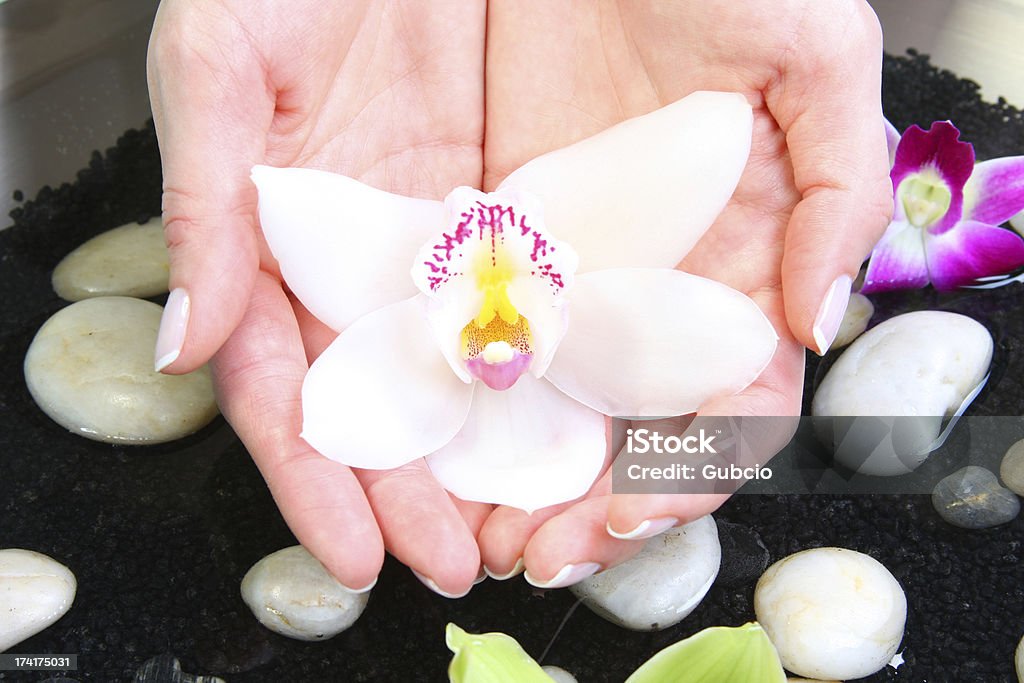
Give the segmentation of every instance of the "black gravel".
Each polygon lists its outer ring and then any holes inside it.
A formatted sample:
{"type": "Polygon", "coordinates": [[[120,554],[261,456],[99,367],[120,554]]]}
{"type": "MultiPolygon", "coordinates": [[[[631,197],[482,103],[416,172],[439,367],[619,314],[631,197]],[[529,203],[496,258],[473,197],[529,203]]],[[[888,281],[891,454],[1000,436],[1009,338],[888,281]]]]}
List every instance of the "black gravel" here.
{"type": "MultiPolygon", "coordinates": [[[[72,568],[80,583],[74,606],[57,624],[14,648],[19,653],[79,654],[78,672],[19,674],[0,672],[0,680],[132,681],[140,670],[169,670],[172,656],[188,674],[217,674],[229,681],[436,681],[445,679],[444,624],[451,619],[470,631],[504,631],[517,637],[530,653],[568,669],[584,681],[619,681],[659,649],[710,625],[737,625],[752,619],[752,580],[714,586],[703,604],[678,626],[659,633],[639,634],[622,630],[579,608],[568,591],[539,592],[520,580],[483,583],[463,600],[449,601],[429,593],[397,562],[388,561],[365,615],[352,629],[329,641],[309,644],[282,638],[258,626],[241,601],[237,587],[246,570],[263,555],[294,543],[259,475],[229,427],[219,420],[196,436],[170,445],[140,448],[110,446],[79,439],[48,420],[31,402],[20,367],[31,337],[46,318],[64,305],[50,290],[50,271],[67,250],[93,234],[129,221],[146,219],[159,211],[160,170],[152,126],[126,133],[111,150],[95,155],[74,183],[45,189],[10,214],[15,226],[0,235],[0,547],[24,547],[49,554],[72,568]]],[[[983,531],[964,531],[943,523],[926,496],[794,496],[738,495],[723,507],[718,517],[757,531],[773,561],[798,550],[834,544],[868,553],[886,565],[905,588],[910,606],[900,670],[886,669],[864,681],[995,683],[1015,681],[1011,656],[1024,628],[1023,520],[983,531]]],[[[950,117],[983,158],[1024,153],[1024,119],[1005,102],[983,103],[975,84],[930,66],[926,57],[913,54],[885,60],[884,97],[886,113],[898,128],[950,117]]],[[[985,323],[997,338],[993,381],[972,410],[978,415],[1021,415],[1024,410],[1024,298],[1019,284],[996,292],[940,294],[930,291],[877,296],[874,323],[900,312],[928,307],[962,312],[985,323]]],[[[807,386],[821,379],[818,361],[809,360],[807,386]]]]}

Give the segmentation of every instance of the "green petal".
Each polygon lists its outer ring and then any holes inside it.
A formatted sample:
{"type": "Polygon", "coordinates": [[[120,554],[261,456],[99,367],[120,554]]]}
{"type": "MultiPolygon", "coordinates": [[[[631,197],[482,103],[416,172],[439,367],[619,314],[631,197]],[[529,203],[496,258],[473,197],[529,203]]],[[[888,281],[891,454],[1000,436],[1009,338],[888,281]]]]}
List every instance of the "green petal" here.
{"type": "Polygon", "coordinates": [[[627,683],[785,683],[786,677],[775,648],[759,624],[752,622],[740,627],[717,627],[709,628],[664,649],[651,658],[627,679],[627,683]]]}
{"type": "Polygon", "coordinates": [[[471,634],[450,622],[446,628],[446,644],[454,655],[448,671],[451,683],[552,683],[552,679],[542,669],[522,648],[515,639],[502,633],[471,634]]]}

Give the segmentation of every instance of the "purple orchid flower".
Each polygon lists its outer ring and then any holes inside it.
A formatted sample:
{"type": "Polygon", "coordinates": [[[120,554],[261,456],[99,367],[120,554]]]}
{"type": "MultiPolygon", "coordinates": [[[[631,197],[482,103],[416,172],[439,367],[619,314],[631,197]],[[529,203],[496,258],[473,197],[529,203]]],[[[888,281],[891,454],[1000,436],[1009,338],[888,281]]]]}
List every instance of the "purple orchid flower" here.
{"type": "Polygon", "coordinates": [[[976,164],[973,146],[959,140],[960,131],[949,121],[934,122],[928,132],[913,124],[901,137],[893,126],[886,120],[894,198],[894,214],[892,222],[872,253],[861,292],[866,294],[900,289],[924,287],[930,282],[937,290],[950,290],[998,275],[1004,275],[1024,265],[1024,238],[1012,231],[998,226],[1024,209],[1024,156],[998,158],[976,164]]]}

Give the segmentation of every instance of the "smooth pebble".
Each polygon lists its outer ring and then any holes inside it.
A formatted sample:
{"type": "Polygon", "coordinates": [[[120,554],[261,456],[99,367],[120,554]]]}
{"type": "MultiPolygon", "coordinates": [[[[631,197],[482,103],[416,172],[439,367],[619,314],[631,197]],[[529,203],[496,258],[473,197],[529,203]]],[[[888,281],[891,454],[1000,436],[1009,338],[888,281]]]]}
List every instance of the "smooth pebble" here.
{"type": "Polygon", "coordinates": [[[734,587],[748,584],[760,577],[770,562],[770,553],[757,532],[748,526],[724,521],[717,521],[718,536],[721,548],[721,564],[716,581],[719,586],[734,587]]]}
{"type": "Polygon", "coordinates": [[[152,297],[168,292],[169,256],[165,243],[161,218],[157,216],[146,223],[124,225],[95,236],[72,251],[56,266],[52,276],[53,289],[63,300],[74,301],[100,296],[114,296],[152,297]]]}
{"type": "Polygon", "coordinates": [[[75,577],[69,569],[55,560],[41,553],[22,549],[11,548],[0,550],[0,653],[41,631],[55,622],[68,611],[75,597],[77,585],[75,577]]]}
{"type": "Polygon", "coordinates": [[[572,586],[570,590],[592,610],[609,621],[633,630],[646,631],[665,629],[679,622],[694,610],[709,590],[719,570],[721,553],[715,520],[708,515],[686,525],[674,528],[650,539],[636,556],[619,565],[588,578],[572,586]]]}
{"type": "Polygon", "coordinates": [[[1022,637],[1017,646],[1014,659],[1015,663],[1015,667],[1018,683],[1024,683],[1024,637],[1022,637]]]}
{"type": "Polygon", "coordinates": [[[1010,224],[1016,231],[1022,235],[1024,235],[1024,210],[1009,219],[1010,224]]]}
{"type": "Polygon", "coordinates": [[[542,670],[556,683],[577,683],[577,679],[570,673],[560,667],[547,665],[542,667],[542,670]]]}
{"type": "Polygon", "coordinates": [[[815,679],[854,679],[864,677],[882,669],[893,657],[902,639],[906,617],[906,599],[900,584],[883,565],[868,555],[842,548],[816,548],[791,555],[772,565],[760,579],[755,590],[754,607],[758,620],[777,649],[784,667],[795,675],[815,679]]]}
{"type": "Polygon", "coordinates": [[[1024,439],[1013,444],[1007,451],[1000,464],[1000,478],[1005,486],[1018,495],[1024,496],[1024,439]]]}
{"type": "Polygon", "coordinates": [[[186,375],[174,376],[154,372],[153,354],[162,310],[160,306],[143,300],[124,297],[99,297],[76,302],[57,312],[40,328],[27,352],[24,369],[27,385],[36,402],[48,416],[66,428],[82,436],[111,443],[160,443],[180,438],[201,429],[218,414],[210,370],[206,366],[186,375]]]}
{"type": "Polygon", "coordinates": [[[259,621],[272,631],[299,640],[314,641],[328,639],[347,629],[359,618],[367,604],[369,593],[353,594],[339,582],[302,546],[292,546],[268,555],[255,564],[246,574],[241,584],[242,598],[259,621]]]}
{"type": "Polygon", "coordinates": [[[926,459],[941,429],[943,418],[953,415],[979,386],[988,371],[993,349],[992,335],[981,324],[966,316],[940,311],[919,311],[894,317],[876,326],[856,339],[829,370],[814,395],[812,409],[819,438],[833,449],[837,461],[859,473],[880,476],[892,476],[910,473],[926,459]]]}
{"type": "Polygon", "coordinates": [[[838,349],[851,343],[864,332],[874,312],[874,307],[870,300],[864,295],[854,292],[851,296],[839,329],[830,349],[838,349]]]}
{"type": "Polygon", "coordinates": [[[932,495],[932,502],[939,515],[947,522],[956,526],[969,529],[982,529],[1004,524],[1016,518],[1020,511],[1020,499],[1011,491],[1001,486],[993,473],[985,468],[971,465],[963,468],[942,479],[936,486],[932,495]]]}

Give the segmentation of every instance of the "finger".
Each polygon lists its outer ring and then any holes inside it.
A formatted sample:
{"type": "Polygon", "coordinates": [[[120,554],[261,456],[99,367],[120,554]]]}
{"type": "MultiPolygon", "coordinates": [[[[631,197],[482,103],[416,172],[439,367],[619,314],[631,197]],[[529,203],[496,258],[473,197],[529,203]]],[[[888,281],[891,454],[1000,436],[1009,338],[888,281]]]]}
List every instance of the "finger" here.
{"type": "Polygon", "coordinates": [[[485,521],[477,537],[485,574],[497,580],[506,580],[518,575],[524,568],[524,553],[529,540],[540,527],[549,520],[570,508],[574,503],[566,503],[543,508],[531,513],[509,506],[497,506],[485,521]]]}
{"type": "Polygon", "coordinates": [[[260,66],[234,20],[214,7],[208,12],[185,12],[188,3],[163,3],[158,12],[148,56],[149,90],[163,166],[163,217],[170,256],[170,285],[172,294],[165,309],[155,355],[157,369],[173,373],[189,372],[211,358],[241,319],[260,263],[255,223],[256,191],[249,179],[249,169],[263,158],[266,136],[275,108],[260,66]]]}
{"type": "Polygon", "coordinates": [[[601,570],[616,565],[635,555],[644,545],[644,541],[627,541],[614,538],[606,533],[608,506],[612,497],[606,495],[593,497],[573,505],[566,511],[554,517],[539,528],[527,545],[524,556],[526,570],[525,579],[538,588],[559,588],[575,584],[601,570]]]}
{"type": "Polygon", "coordinates": [[[356,470],[375,514],[388,551],[413,570],[424,584],[444,597],[457,598],[467,594],[478,577],[480,566],[480,557],[474,535],[457,506],[433,476],[421,458],[394,470],[356,470]]]}
{"type": "Polygon", "coordinates": [[[802,31],[786,62],[780,66],[781,76],[765,91],[767,106],[786,135],[796,186],[802,198],[795,208],[788,227],[782,267],[782,277],[788,325],[799,342],[822,355],[833,342],[848,301],[852,280],[889,222],[892,209],[892,191],[888,176],[888,156],[880,102],[881,34],[877,19],[866,4],[834,1],[809,5],[808,23],[824,30],[802,31]]]}
{"type": "Polygon", "coordinates": [[[361,486],[349,468],[320,456],[299,437],[301,422],[300,390],[307,368],[302,343],[288,301],[275,278],[261,273],[256,282],[246,316],[212,361],[220,406],[262,473],[284,517],[297,539],[344,585],[358,591],[374,584],[383,563],[383,540],[361,486]]]}

